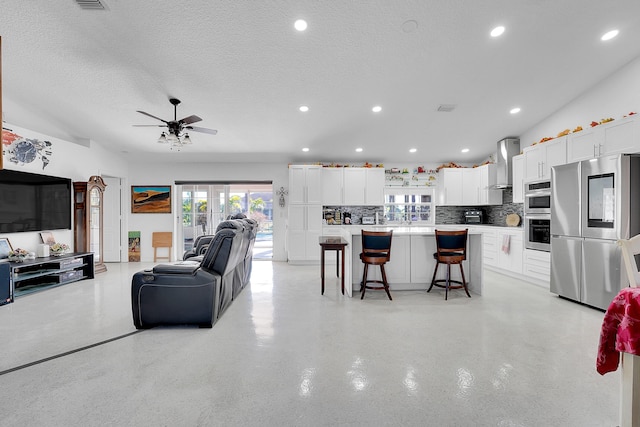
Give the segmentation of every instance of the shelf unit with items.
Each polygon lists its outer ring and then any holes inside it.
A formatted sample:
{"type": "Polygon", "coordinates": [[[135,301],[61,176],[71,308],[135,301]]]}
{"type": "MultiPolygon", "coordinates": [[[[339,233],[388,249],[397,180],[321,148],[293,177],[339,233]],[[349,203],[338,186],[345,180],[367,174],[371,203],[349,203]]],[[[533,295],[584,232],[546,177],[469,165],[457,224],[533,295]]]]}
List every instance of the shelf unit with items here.
{"type": "Polygon", "coordinates": [[[53,287],[67,284],[85,279],[93,279],[95,274],[94,265],[94,253],[72,253],[66,255],[41,258],[33,260],[26,260],[20,263],[14,262],[9,263],[11,270],[10,277],[12,293],[15,297],[53,287]]]}
{"type": "Polygon", "coordinates": [[[419,166],[411,172],[406,168],[401,169],[399,168],[393,168],[385,170],[385,186],[390,187],[435,187],[437,180],[437,170],[428,170],[421,166],[419,166]]]}
{"type": "Polygon", "coordinates": [[[423,224],[433,224],[435,220],[434,198],[433,189],[429,188],[414,188],[403,187],[399,188],[385,188],[385,193],[384,214],[386,223],[396,223],[415,222],[423,224]]]}

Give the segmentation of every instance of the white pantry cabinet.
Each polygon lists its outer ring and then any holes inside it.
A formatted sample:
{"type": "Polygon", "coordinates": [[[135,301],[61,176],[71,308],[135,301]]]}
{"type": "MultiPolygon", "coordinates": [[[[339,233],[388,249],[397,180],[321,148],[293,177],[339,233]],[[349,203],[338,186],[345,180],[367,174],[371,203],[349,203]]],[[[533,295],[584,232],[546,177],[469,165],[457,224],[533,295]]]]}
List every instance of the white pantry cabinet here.
{"type": "Polygon", "coordinates": [[[322,204],[322,171],[323,167],[319,165],[289,165],[289,204],[322,204]]]}

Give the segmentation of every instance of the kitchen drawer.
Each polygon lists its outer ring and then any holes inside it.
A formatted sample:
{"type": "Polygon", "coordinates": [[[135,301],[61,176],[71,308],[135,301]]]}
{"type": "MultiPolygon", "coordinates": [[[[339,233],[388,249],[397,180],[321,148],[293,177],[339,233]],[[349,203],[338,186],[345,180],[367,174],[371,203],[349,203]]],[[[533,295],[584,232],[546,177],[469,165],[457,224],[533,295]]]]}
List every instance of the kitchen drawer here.
{"type": "Polygon", "coordinates": [[[525,250],[523,266],[523,273],[528,276],[544,281],[546,283],[550,283],[550,253],[546,252],[527,249],[525,250]]]}

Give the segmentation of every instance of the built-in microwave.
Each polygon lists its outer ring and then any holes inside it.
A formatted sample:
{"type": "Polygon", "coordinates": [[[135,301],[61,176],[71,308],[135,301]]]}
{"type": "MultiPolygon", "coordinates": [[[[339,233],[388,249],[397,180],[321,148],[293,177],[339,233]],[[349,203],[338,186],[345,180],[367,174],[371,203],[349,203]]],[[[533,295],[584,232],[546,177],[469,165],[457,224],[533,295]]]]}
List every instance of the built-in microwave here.
{"type": "Polygon", "coordinates": [[[525,184],[525,204],[524,208],[525,214],[550,214],[551,210],[551,181],[548,180],[541,181],[529,182],[525,184]]]}

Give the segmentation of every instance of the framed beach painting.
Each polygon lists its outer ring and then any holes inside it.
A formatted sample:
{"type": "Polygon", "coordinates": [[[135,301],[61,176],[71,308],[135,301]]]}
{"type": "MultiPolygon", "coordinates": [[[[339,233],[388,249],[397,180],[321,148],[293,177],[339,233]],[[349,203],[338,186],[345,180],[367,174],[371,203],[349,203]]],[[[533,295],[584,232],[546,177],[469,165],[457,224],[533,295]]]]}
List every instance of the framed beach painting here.
{"type": "Polygon", "coordinates": [[[131,186],[131,213],[171,213],[171,186],[131,186]]]}
{"type": "Polygon", "coordinates": [[[9,253],[14,250],[13,249],[10,243],[8,238],[0,238],[0,259],[6,259],[9,257],[9,253]]]}

